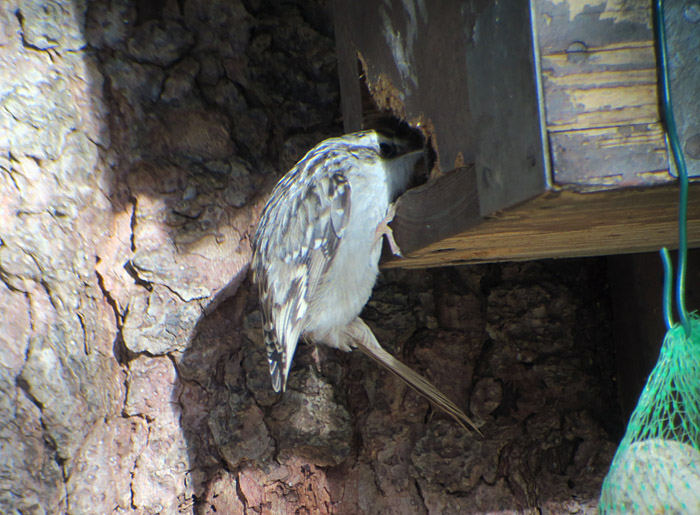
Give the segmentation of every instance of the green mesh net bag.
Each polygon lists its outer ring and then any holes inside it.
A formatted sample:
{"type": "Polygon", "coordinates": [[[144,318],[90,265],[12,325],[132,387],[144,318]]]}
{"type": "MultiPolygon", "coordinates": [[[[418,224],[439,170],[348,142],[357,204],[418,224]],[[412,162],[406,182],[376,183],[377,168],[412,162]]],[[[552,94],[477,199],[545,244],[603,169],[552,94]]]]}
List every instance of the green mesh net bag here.
{"type": "Polygon", "coordinates": [[[664,340],[659,359],[651,374],[628,424],[627,431],[618,449],[603,485],[599,512],[607,514],[647,513],[652,514],[700,514],[700,321],[696,315],[690,315],[691,338],[687,338],[682,324],[677,324],[668,331],[664,340]]]}
{"type": "Polygon", "coordinates": [[[678,171],[680,186],[678,275],[676,289],[676,301],[681,323],[675,325],[672,319],[671,268],[668,250],[662,249],[664,269],[664,316],[668,330],[661,349],[659,359],[649,378],[629,422],[625,436],[619,446],[603,485],[598,510],[603,514],[700,514],[700,319],[696,314],[689,315],[685,307],[684,295],[687,251],[687,220],[688,178],[683,154],[680,149],[671,103],[663,7],[663,0],[655,0],[654,5],[662,78],[661,97],[669,142],[678,171]]]}

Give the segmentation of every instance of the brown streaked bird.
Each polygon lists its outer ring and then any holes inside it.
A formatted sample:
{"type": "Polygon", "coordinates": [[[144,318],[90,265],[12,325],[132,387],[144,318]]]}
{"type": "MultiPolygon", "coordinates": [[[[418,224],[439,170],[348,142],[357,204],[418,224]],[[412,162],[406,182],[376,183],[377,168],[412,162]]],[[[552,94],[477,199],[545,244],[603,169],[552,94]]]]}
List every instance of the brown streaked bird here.
{"type": "Polygon", "coordinates": [[[463,426],[469,425],[478,432],[477,426],[451,401],[430,382],[385,351],[359,315],[370,296],[377,277],[383,237],[385,234],[394,253],[399,253],[388,224],[394,215],[393,201],[406,190],[423,150],[410,147],[407,141],[378,131],[370,130],[328,139],[311,149],[277,184],[263,210],[254,240],[253,277],[259,288],[264,336],[273,388],[277,392],[284,391],[295,350],[301,336],[313,343],[320,343],[346,351],[358,349],[396,375],[463,426]]]}

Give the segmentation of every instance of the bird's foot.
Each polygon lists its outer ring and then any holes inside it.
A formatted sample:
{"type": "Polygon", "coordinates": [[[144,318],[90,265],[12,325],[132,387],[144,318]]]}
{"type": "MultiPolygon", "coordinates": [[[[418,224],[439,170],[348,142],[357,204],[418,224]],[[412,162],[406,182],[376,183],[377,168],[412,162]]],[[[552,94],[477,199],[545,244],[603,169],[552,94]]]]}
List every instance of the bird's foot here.
{"type": "Polygon", "coordinates": [[[396,203],[391,203],[386,216],[378,226],[375,233],[375,244],[381,241],[382,236],[386,236],[388,243],[393,254],[399,257],[404,257],[400,248],[394,238],[392,229],[387,225],[394,219],[396,212],[396,203]]]}

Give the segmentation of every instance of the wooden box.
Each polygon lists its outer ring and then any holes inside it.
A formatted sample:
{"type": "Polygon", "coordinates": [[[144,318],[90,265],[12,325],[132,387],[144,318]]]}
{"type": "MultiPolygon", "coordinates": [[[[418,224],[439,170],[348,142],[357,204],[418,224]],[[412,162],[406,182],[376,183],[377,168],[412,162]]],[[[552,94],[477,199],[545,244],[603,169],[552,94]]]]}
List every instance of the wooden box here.
{"type": "MultiPolygon", "coordinates": [[[[420,129],[430,142],[437,158],[431,181],[402,196],[392,228],[407,259],[387,261],[386,266],[421,267],[471,262],[638,252],[677,246],[678,185],[669,168],[669,156],[659,110],[657,64],[650,2],[640,0],[583,2],[576,0],[486,0],[421,2],[392,0],[385,2],[336,0],[334,10],[344,121],[348,132],[373,127],[379,118],[390,115],[420,129]]],[[[700,140],[700,126],[691,109],[681,117],[680,131],[692,171],[700,168],[700,151],[693,157],[693,136],[700,140]]],[[[700,245],[700,190],[691,186],[689,210],[689,245],[700,245]]],[[[680,95],[684,109],[694,96],[700,99],[700,78],[680,95]]],[[[698,35],[700,24],[685,29],[698,35]]]]}

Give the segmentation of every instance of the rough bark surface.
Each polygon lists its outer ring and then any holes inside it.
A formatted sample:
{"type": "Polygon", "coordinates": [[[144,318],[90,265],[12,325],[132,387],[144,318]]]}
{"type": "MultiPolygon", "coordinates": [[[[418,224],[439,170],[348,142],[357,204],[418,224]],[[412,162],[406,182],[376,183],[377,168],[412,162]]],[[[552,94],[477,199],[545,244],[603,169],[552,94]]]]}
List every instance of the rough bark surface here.
{"type": "Polygon", "coordinates": [[[621,430],[613,380],[609,308],[604,263],[594,259],[384,273],[363,315],[387,349],[423,373],[482,422],[483,439],[465,432],[365,357],[300,345],[286,395],[274,395],[270,387],[255,293],[246,278],[254,226],[267,193],[282,174],[316,142],[341,132],[331,15],[325,1],[283,3],[263,0],[54,0],[9,0],[0,7],[0,510],[9,514],[178,513],[590,513],[621,430]]]}

